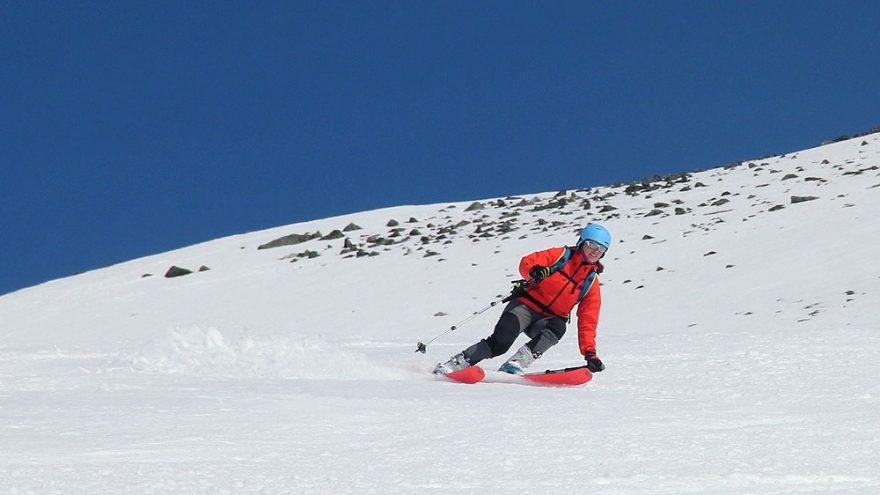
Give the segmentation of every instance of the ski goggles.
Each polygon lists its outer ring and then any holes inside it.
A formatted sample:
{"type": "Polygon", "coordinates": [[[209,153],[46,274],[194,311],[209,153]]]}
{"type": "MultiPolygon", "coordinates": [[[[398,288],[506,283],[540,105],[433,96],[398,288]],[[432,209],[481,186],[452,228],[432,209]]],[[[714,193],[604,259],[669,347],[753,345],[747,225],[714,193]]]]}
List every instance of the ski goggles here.
{"type": "Polygon", "coordinates": [[[587,248],[598,251],[601,253],[605,253],[608,249],[607,247],[592,240],[584,240],[581,248],[587,248]]]}

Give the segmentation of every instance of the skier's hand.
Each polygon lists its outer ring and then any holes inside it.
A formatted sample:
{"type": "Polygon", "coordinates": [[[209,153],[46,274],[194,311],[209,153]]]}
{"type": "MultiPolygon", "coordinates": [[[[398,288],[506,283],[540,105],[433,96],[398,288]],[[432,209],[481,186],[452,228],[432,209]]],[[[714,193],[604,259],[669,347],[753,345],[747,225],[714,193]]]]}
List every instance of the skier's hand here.
{"type": "Polygon", "coordinates": [[[587,368],[592,372],[600,372],[604,370],[605,366],[603,362],[599,359],[595,352],[589,350],[585,355],[585,359],[587,362],[587,368]]]}
{"type": "Polygon", "coordinates": [[[511,292],[511,296],[516,297],[521,297],[526,293],[527,281],[523,280],[517,280],[512,282],[513,287],[511,292]]]}
{"type": "Polygon", "coordinates": [[[551,268],[538,265],[534,265],[529,271],[529,275],[531,280],[535,283],[539,282],[545,278],[550,275],[551,268]]]}

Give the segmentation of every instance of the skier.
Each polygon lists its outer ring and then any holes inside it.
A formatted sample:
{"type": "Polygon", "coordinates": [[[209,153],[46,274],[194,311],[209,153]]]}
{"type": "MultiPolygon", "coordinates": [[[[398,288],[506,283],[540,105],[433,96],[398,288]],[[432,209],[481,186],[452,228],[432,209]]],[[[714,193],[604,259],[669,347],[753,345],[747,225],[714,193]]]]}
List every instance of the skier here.
{"type": "Polygon", "coordinates": [[[577,305],[577,317],[579,348],[590,371],[599,372],[606,368],[597,355],[595,336],[601,302],[600,287],[596,274],[602,272],[603,267],[599,260],[604,256],[611,243],[610,233],[601,225],[589,223],[581,231],[576,247],[553,248],[531,254],[522,258],[519,268],[521,275],[529,281],[514,289],[515,297],[505,308],[491,335],[436,366],[434,374],[448,374],[475,365],[485,359],[501,355],[508,351],[521,332],[532,339],[522,347],[500,367],[499,371],[515,374],[523,374],[525,369],[563,337],[572,309],[577,305]]]}

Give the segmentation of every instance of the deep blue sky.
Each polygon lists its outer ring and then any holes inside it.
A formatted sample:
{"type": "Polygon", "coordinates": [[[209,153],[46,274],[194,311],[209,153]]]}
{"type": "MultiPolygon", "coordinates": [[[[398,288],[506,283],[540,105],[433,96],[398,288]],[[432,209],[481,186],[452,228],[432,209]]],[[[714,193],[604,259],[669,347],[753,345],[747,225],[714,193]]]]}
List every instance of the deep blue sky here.
{"type": "Polygon", "coordinates": [[[118,262],[236,233],[386,206],[454,201],[600,185],[701,168],[814,146],[824,140],[880,126],[880,9],[874,1],[608,2],[425,1],[279,2],[165,1],[48,2],[1,0],[0,5],[0,293],[118,262]]]}

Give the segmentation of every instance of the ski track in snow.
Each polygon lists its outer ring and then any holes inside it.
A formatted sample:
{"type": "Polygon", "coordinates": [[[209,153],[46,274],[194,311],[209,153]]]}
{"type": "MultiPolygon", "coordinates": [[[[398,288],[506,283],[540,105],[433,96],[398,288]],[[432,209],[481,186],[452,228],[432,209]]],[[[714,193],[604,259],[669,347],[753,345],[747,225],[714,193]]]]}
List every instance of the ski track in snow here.
{"type": "MultiPolygon", "coordinates": [[[[505,208],[465,212],[466,204],[398,207],[236,236],[95,271],[0,297],[0,493],[81,494],[206,493],[326,494],[451,493],[499,494],[522,489],[541,494],[713,494],[880,493],[880,373],[876,364],[880,348],[880,273],[872,264],[880,230],[873,216],[880,203],[880,138],[876,135],[693,175],[685,185],[628,196],[619,188],[596,188],[589,196],[617,192],[604,201],[618,209],[603,214],[575,207],[519,215],[523,228],[503,239],[475,240],[462,232],[428,247],[440,254],[426,258],[413,242],[388,247],[375,257],[339,258],[340,239],[258,252],[255,246],[293,232],[328,232],[354,221],[370,233],[387,232],[388,218],[442,224],[482,218],[498,221],[505,208]],[[609,369],[581,388],[565,389],[494,383],[459,385],[430,376],[432,365],[490,333],[500,306],[428,346],[427,356],[413,352],[417,341],[427,341],[505,292],[522,254],[570,241],[584,219],[603,221],[616,237],[602,276],[604,302],[598,348],[609,369]],[[158,276],[171,265],[211,265],[213,270],[170,281],[158,276]],[[319,258],[292,263],[284,257],[305,247],[322,252],[319,258]],[[542,216],[569,223],[545,233],[530,222],[542,216]],[[646,216],[658,203],[670,204],[665,215],[646,216]],[[791,205],[791,195],[816,196],[816,200],[791,205]],[[672,214],[673,206],[691,209],[685,215],[672,214]]],[[[580,364],[573,323],[567,336],[534,366],[543,369],[580,364]]],[[[483,363],[488,370],[504,362],[499,358],[483,363]]]]}

